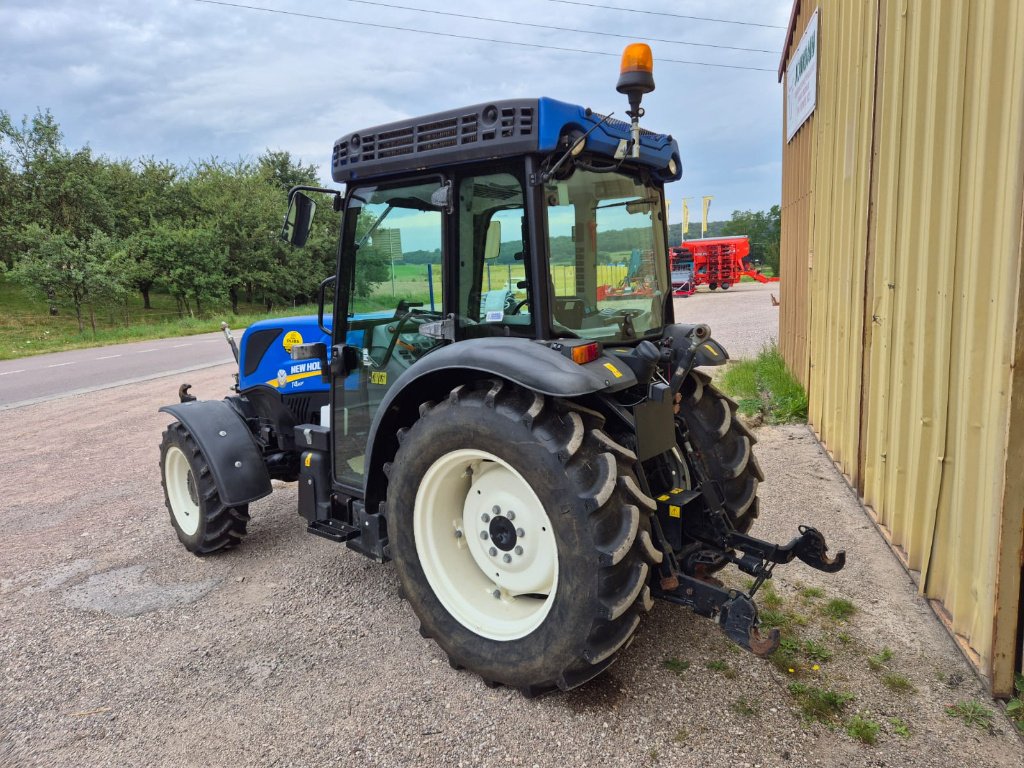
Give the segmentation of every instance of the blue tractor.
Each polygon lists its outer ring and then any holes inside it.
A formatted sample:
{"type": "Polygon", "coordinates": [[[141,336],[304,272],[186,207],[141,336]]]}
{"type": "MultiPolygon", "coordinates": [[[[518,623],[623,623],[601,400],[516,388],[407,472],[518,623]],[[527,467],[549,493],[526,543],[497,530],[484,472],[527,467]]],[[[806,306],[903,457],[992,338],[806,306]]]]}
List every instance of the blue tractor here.
{"type": "Polygon", "coordinates": [[[457,667],[529,694],[574,688],[602,673],[628,644],[657,597],[713,619],[738,645],[764,656],[779,646],[778,629],[761,635],[754,595],[776,565],[796,559],[828,572],[844,565],[843,552],[830,559],[822,534],[806,526],[786,545],[751,537],[762,474],[752,452],[754,438],[701,368],[723,364],[729,357],[704,326],[674,323],[663,184],[681,178],[678,144],[671,136],[640,129],[641,97],[654,87],[649,47],[627,47],[618,88],[629,99],[628,122],[548,98],[496,101],[348,133],[333,145],[332,176],[343,189],[293,188],[282,236],[298,247],[305,243],[319,195],[340,215],[337,272],[321,284],[319,316],[262,321],[249,327],[240,341],[237,394],[220,401],[197,401],[183,385],[161,448],[162,476],[171,522],[185,547],[200,556],[233,548],[245,537],[251,503],[271,493],[271,479],[298,483],[298,513],[311,532],[393,565],[424,636],[435,640],[457,667]],[[664,255],[634,265],[647,290],[612,300],[599,285],[599,267],[624,253],[664,255]],[[724,587],[712,574],[732,564],[754,579],[747,593],[724,587]],[[551,280],[554,253],[571,258],[570,279],[551,280]]]}

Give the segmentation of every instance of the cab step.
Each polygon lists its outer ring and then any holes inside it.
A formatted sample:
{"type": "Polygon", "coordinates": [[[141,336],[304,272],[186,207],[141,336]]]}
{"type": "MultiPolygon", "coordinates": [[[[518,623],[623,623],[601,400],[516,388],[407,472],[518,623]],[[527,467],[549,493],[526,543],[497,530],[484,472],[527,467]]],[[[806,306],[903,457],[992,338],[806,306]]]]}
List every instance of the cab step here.
{"type": "Polygon", "coordinates": [[[307,532],[339,543],[348,541],[360,535],[360,529],[337,520],[328,520],[326,521],[315,521],[307,526],[307,532]]]}

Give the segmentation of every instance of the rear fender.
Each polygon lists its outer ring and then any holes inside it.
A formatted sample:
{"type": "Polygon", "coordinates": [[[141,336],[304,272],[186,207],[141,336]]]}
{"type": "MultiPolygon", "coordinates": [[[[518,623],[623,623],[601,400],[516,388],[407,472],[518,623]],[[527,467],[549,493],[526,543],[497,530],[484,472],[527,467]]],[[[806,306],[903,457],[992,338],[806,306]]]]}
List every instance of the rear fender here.
{"type": "Polygon", "coordinates": [[[408,426],[418,418],[418,408],[423,401],[443,399],[456,385],[487,376],[498,377],[540,394],[566,398],[575,398],[599,392],[613,392],[636,385],[637,381],[632,371],[615,356],[603,355],[593,362],[580,365],[542,343],[517,338],[486,338],[461,341],[435,350],[412,365],[388,391],[377,410],[369,434],[364,492],[368,507],[383,499],[384,477],[383,466],[397,451],[396,430],[408,426]]]}
{"type": "Polygon", "coordinates": [[[271,480],[260,451],[245,421],[227,400],[215,401],[198,401],[162,406],[158,411],[170,414],[188,429],[206,458],[222,501],[229,506],[245,504],[267,496],[272,492],[271,480]]]}

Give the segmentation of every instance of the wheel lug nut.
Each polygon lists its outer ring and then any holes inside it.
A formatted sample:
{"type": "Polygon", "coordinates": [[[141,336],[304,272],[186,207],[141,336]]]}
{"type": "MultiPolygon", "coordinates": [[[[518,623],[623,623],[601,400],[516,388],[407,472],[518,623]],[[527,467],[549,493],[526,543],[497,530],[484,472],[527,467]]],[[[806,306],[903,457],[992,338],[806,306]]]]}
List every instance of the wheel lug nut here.
{"type": "Polygon", "coordinates": [[[490,517],[487,513],[483,513],[481,517],[482,522],[487,523],[489,522],[491,518],[490,517]]]}
{"type": "Polygon", "coordinates": [[[512,559],[511,555],[507,554],[506,553],[503,557],[503,561],[506,563],[510,563],[512,559]]]}
{"type": "Polygon", "coordinates": [[[487,531],[481,531],[480,536],[481,540],[486,540],[490,537],[487,531]]]}
{"type": "Polygon", "coordinates": [[[493,514],[497,516],[497,515],[501,515],[502,511],[499,505],[494,505],[492,509],[493,514]]]}
{"type": "Polygon", "coordinates": [[[496,599],[500,599],[501,594],[500,590],[496,589],[492,592],[492,596],[496,599]]]}
{"type": "Polygon", "coordinates": [[[497,555],[497,549],[493,547],[492,546],[489,550],[489,555],[493,557],[497,555]]]}
{"type": "Polygon", "coordinates": [[[455,532],[455,537],[460,540],[463,536],[463,531],[460,529],[456,529],[455,532]]]}
{"type": "Polygon", "coordinates": [[[516,546],[514,550],[515,554],[521,556],[523,553],[523,548],[520,546],[516,546]]]}
{"type": "Polygon", "coordinates": [[[514,511],[510,510],[509,510],[506,515],[509,520],[511,521],[515,519],[515,515],[514,511]]]}
{"type": "Polygon", "coordinates": [[[517,527],[516,532],[517,537],[521,537],[520,538],[525,536],[525,532],[523,528],[518,528],[517,527]]]}

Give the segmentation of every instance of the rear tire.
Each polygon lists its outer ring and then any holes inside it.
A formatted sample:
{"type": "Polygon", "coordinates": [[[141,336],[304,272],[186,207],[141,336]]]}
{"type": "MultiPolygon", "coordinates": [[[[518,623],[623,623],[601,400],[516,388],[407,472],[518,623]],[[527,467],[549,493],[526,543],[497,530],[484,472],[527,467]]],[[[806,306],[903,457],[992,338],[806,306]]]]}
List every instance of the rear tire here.
{"type": "Polygon", "coordinates": [[[710,377],[700,371],[691,371],[681,390],[682,398],[680,412],[677,418],[682,421],[702,459],[707,476],[720,482],[725,499],[725,508],[735,528],[744,533],[749,531],[758,515],[758,484],[765,479],[751,448],[757,440],[736,415],[737,404],[710,383],[710,377]]]}
{"type": "Polygon", "coordinates": [[[182,544],[191,552],[200,556],[236,547],[247,533],[247,524],[250,518],[247,505],[226,506],[222,501],[213,480],[208,461],[186,427],[179,422],[173,422],[163,434],[160,463],[166,504],[172,524],[182,544]]]}
{"type": "Polygon", "coordinates": [[[652,546],[649,531],[654,502],[639,490],[632,467],[636,456],[604,433],[602,415],[494,379],[458,386],[443,403],[423,403],[418,421],[399,433],[401,444],[389,471],[387,514],[392,555],[404,594],[421,623],[421,635],[436,640],[455,668],[466,668],[480,675],[488,685],[505,684],[532,695],[554,688],[571,689],[602,673],[628,644],[652,601],[648,581],[652,565],[662,557],[652,546]]]}

